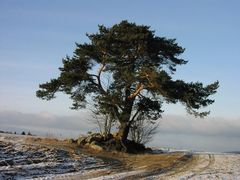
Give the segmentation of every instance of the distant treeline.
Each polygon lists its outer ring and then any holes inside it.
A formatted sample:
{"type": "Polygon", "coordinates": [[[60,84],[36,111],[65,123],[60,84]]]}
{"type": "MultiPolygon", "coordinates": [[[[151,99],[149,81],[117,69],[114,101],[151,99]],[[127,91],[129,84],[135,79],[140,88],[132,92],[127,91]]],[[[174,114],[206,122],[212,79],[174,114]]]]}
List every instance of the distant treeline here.
{"type": "MultiPolygon", "coordinates": [[[[8,131],[4,131],[0,130],[0,133],[11,134],[18,134],[15,130],[15,132],[8,131]]],[[[23,131],[18,135],[23,135],[36,136],[34,135],[29,131],[27,132],[29,133],[25,133],[25,131],[23,131]]]]}

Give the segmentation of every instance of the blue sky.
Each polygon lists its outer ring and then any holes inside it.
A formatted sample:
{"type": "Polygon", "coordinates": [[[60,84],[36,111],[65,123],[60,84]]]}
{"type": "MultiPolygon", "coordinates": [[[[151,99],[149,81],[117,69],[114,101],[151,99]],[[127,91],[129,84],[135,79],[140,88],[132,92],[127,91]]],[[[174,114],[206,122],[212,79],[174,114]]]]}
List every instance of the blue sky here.
{"type": "MultiPolygon", "coordinates": [[[[151,26],[151,29],[156,31],[156,35],[171,38],[176,38],[178,43],[186,49],[183,57],[190,62],[186,65],[178,68],[177,72],[174,77],[188,81],[201,81],[207,84],[219,79],[220,87],[217,94],[212,97],[216,100],[215,104],[209,107],[211,113],[210,118],[216,118],[235,119],[236,124],[240,118],[239,103],[240,96],[239,93],[240,85],[239,80],[240,74],[239,70],[240,63],[239,59],[240,47],[240,20],[239,1],[207,0],[198,1],[186,0],[179,1],[175,0],[164,1],[158,0],[135,0],[129,1],[125,0],[119,1],[105,0],[101,1],[95,0],[71,1],[43,0],[38,1],[24,0],[20,1],[14,0],[0,0],[0,6],[0,111],[15,111],[25,113],[37,113],[46,112],[59,115],[77,115],[78,113],[67,108],[72,104],[66,96],[59,95],[58,98],[50,102],[46,102],[36,98],[35,95],[39,83],[45,82],[58,75],[58,69],[61,65],[61,59],[67,55],[71,55],[75,47],[75,42],[82,43],[87,41],[85,34],[86,32],[93,33],[97,31],[97,25],[102,24],[110,26],[123,20],[125,20],[151,26]]],[[[173,115],[186,116],[184,108],[179,105],[169,105],[165,107],[165,115],[173,115]]]]}

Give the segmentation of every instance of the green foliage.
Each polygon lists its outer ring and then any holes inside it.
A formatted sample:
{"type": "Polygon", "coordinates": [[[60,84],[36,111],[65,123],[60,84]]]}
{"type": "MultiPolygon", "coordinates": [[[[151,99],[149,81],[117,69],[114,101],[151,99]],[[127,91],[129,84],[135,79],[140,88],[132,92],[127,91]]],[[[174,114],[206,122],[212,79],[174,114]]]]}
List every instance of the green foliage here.
{"type": "Polygon", "coordinates": [[[181,102],[186,108],[188,113],[201,117],[205,116],[210,112],[198,112],[202,108],[211,104],[215,101],[207,98],[215,93],[218,87],[218,82],[205,86],[201,82],[192,83],[194,82],[187,83],[181,80],[174,80],[170,77],[176,70],[176,66],[185,64],[188,62],[178,57],[184,52],[184,48],[178,45],[175,39],[170,39],[156,36],[149,26],[139,25],[123,21],[109,28],[101,25],[97,33],[87,35],[91,43],[76,44],[76,49],[72,57],[67,57],[63,59],[63,67],[59,68],[60,72],[60,76],[45,83],[40,85],[40,90],[37,91],[37,97],[44,99],[49,100],[55,97],[55,93],[59,91],[68,94],[73,101],[73,109],[77,109],[85,107],[86,103],[91,99],[100,112],[107,114],[119,121],[121,125],[123,122],[129,126],[137,119],[139,114],[151,120],[155,120],[159,118],[163,112],[161,108],[162,102],[174,103],[181,102]]]}

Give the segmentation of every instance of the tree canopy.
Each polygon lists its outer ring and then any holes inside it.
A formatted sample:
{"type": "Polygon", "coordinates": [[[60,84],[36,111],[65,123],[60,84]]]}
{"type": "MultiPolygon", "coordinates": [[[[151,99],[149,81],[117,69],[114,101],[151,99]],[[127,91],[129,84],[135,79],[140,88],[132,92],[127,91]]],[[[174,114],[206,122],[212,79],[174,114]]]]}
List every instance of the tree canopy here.
{"type": "Polygon", "coordinates": [[[177,66],[184,65],[188,62],[179,56],[184,52],[184,48],[178,45],[175,39],[171,39],[156,36],[154,31],[150,30],[150,26],[140,25],[126,21],[123,21],[118,24],[113,25],[112,27],[98,26],[99,32],[86,35],[90,39],[89,43],[76,44],[76,48],[72,57],[67,56],[62,61],[64,66],[59,68],[60,74],[58,78],[52,79],[48,82],[39,85],[40,89],[37,92],[37,97],[47,100],[53,99],[56,92],[63,92],[69,95],[73,102],[73,109],[85,108],[87,103],[92,101],[100,113],[109,115],[120,123],[118,134],[122,142],[126,141],[132,123],[141,117],[152,123],[161,117],[163,102],[174,103],[181,102],[186,108],[188,113],[198,116],[203,117],[209,114],[209,111],[199,111],[204,107],[208,106],[215,101],[208,97],[215,93],[219,85],[218,81],[205,86],[200,82],[186,82],[182,80],[173,80],[172,77],[176,70],[177,66]]]}

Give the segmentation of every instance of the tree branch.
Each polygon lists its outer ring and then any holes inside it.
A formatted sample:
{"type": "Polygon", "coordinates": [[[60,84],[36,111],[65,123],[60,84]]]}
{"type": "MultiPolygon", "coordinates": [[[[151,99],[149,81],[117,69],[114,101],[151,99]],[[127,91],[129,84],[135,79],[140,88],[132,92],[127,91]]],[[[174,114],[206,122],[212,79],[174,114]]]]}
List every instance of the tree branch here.
{"type": "Polygon", "coordinates": [[[141,91],[141,89],[142,91],[144,87],[142,83],[139,83],[136,88],[135,92],[131,94],[128,98],[128,99],[135,98],[141,91]]]}
{"type": "Polygon", "coordinates": [[[133,122],[140,111],[138,110],[137,110],[130,121],[129,120],[129,125],[133,122]]]}
{"type": "Polygon", "coordinates": [[[98,75],[95,77],[97,77],[98,85],[99,88],[102,93],[106,94],[106,91],[103,89],[101,81],[101,74],[104,69],[106,65],[104,64],[103,63],[98,72],[98,75]]]}

